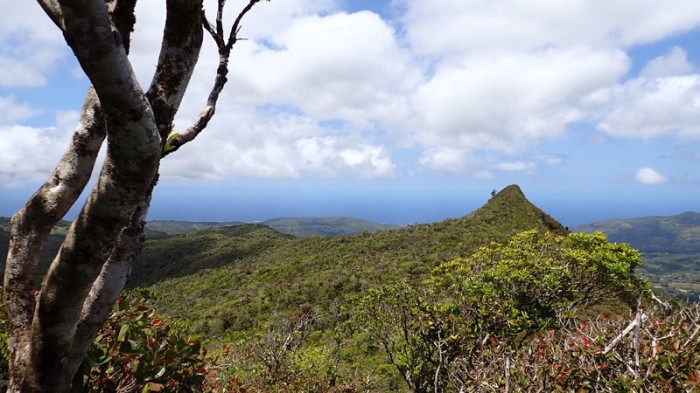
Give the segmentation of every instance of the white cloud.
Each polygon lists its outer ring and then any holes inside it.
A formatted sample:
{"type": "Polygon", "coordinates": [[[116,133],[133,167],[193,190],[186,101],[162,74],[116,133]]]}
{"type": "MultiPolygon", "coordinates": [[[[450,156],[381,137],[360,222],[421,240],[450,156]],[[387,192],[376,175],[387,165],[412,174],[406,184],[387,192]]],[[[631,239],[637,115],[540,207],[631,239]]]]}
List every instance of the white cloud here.
{"type": "MultiPolygon", "coordinates": [[[[412,66],[410,55],[398,46],[393,28],[375,14],[368,12],[351,14],[339,13],[322,16],[303,11],[305,4],[312,4],[311,10],[327,9],[333,6],[329,1],[299,1],[284,3],[268,30],[257,28],[258,24],[265,26],[266,3],[256,7],[244,24],[242,36],[263,39],[239,42],[234,49],[230,65],[229,81],[220,99],[216,117],[197,141],[166,160],[162,168],[165,177],[261,177],[284,178],[297,177],[307,173],[323,176],[347,175],[365,177],[393,176],[396,170],[387,148],[371,136],[376,126],[389,132],[405,122],[410,115],[406,97],[422,79],[418,68],[412,66]],[[319,125],[336,119],[341,128],[319,125]]],[[[218,60],[209,40],[205,40],[205,46],[176,122],[177,127],[185,127],[194,119],[206,100],[218,60]]],[[[138,43],[139,32],[137,28],[131,57],[137,68],[149,70],[139,74],[144,85],[155,62],[153,31],[143,45],[138,43]]],[[[148,3],[141,12],[155,12],[148,3]]],[[[153,25],[163,24],[154,19],[153,25]]]]}
{"type": "Polygon", "coordinates": [[[641,184],[646,185],[659,185],[664,183],[668,180],[664,176],[648,166],[643,168],[639,169],[635,176],[635,180],[641,184]]]}
{"type": "Polygon", "coordinates": [[[287,29],[271,37],[271,42],[280,50],[274,50],[261,45],[242,45],[236,55],[236,60],[232,64],[230,80],[232,85],[243,88],[243,95],[235,94],[230,96],[239,102],[249,102],[254,101],[296,106],[306,114],[317,119],[344,119],[366,129],[377,121],[391,125],[402,122],[409,113],[405,97],[422,81],[420,71],[412,65],[410,55],[398,47],[394,30],[375,14],[368,12],[352,14],[334,14],[323,17],[316,15],[300,18],[287,29]]]}
{"type": "Polygon", "coordinates": [[[460,63],[439,67],[432,79],[418,90],[414,98],[413,107],[423,122],[418,128],[423,129],[418,139],[426,146],[458,146],[469,149],[488,149],[513,151],[545,138],[561,134],[569,123],[582,119],[583,115],[573,104],[576,99],[611,83],[624,74],[628,67],[628,59],[622,51],[596,50],[584,46],[559,50],[551,49],[529,53],[513,52],[489,56],[468,57],[460,63]]]}
{"type": "Polygon", "coordinates": [[[303,169],[311,173],[329,176],[341,174],[357,174],[363,177],[371,178],[376,177],[388,177],[393,176],[395,166],[383,147],[364,144],[356,145],[347,140],[343,140],[336,137],[328,136],[301,139],[295,143],[296,153],[303,169]]]}
{"type": "Polygon", "coordinates": [[[534,158],[538,159],[540,161],[545,163],[545,164],[554,166],[561,165],[563,164],[566,158],[565,156],[558,154],[542,154],[544,155],[539,155],[534,158]]]}
{"type": "Polygon", "coordinates": [[[479,170],[474,173],[474,175],[477,179],[481,179],[486,180],[495,178],[494,177],[494,176],[490,171],[484,170],[479,170]]]}
{"type": "Polygon", "coordinates": [[[524,161],[517,161],[513,162],[504,162],[498,165],[497,168],[504,171],[516,172],[520,172],[526,174],[530,174],[538,167],[534,162],[524,161]]]}
{"type": "Polygon", "coordinates": [[[667,55],[657,57],[647,63],[640,73],[640,76],[645,78],[668,77],[682,75],[691,73],[695,67],[688,61],[686,51],[682,48],[676,46],[671,49],[667,55]]]}
{"type": "Polygon", "coordinates": [[[16,98],[12,96],[0,96],[0,124],[12,124],[26,119],[37,113],[37,110],[32,108],[29,104],[17,102],[16,98]]]}
{"type": "Polygon", "coordinates": [[[2,73],[0,73],[0,87],[9,88],[42,86],[46,84],[48,75],[54,72],[59,60],[67,56],[69,52],[61,34],[57,27],[53,24],[36,2],[9,2],[3,5],[3,11],[0,15],[0,64],[2,64],[2,73]]]}
{"type": "Polygon", "coordinates": [[[450,148],[436,148],[425,151],[419,159],[419,163],[423,166],[427,167],[439,173],[448,174],[460,174],[466,171],[473,160],[467,152],[461,150],[450,148]]]}
{"type": "MultiPolygon", "coordinates": [[[[284,0],[258,4],[244,21],[240,41],[233,50],[229,82],[220,99],[216,116],[199,139],[163,161],[163,178],[230,178],[247,177],[293,178],[307,175],[381,177],[398,175],[392,154],[405,147],[417,153],[416,164],[440,174],[471,174],[478,178],[492,178],[494,173],[474,168],[480,153],[506,152],[519,159],[491,166],[489,170],[531,173],[548,165],[561,165],[566,158],[559,154],[541,154],[536,147],[568,132],[573,122],[593,122],[606,134],[636,138],[675,137],[682,140],[700,140],[700,78],[685,48],[677,47],[646,64],[637,78],[626,79],[632,63],[626,51],[635,45],[657,41],[700,26],[700,2],[693,0],[573,0],[554,2],[547,0],[442,0],[437,4],[420,0],[394,0],[392,5],[405,7],[406,13],[398,20],[384,20],[372,12],[341,13],[339,0],[284,0]]],[[[0,64],[4,64],[0,87],[43,85],[67,51],[61,35],[35,3],[15,2],[0,18],[0,64]],[[36,19],[44,22],[36,24],[25,22],[36,19]]],[[[156,65],[164,21],[164,2],[140,1],[137,7],[137,26],[133,36],[131,58],[140,81],[146,89],[156,65]]],[[[210,37],[206,36],[200,62],[175,122],[179,129],[188,126],[207,100],[218,58],[210,37]]],[[[0,98],[3,132],[19,135],[14,125],[42,108],[7,96],[0,98]]],[[[24,128],[28,143],[19,150],[47,155],[35,146],[50,129],[24,128]]],[[[229,0],[225,21],[229,24],[246,0],[229,0]]],[[[212,20],[216,1],[206,0],[204,5],[212,20]]],[[[416,169],[401,165],[409,174],[416,169]]]]}
{"type": "Polygon", "coordinates": [[[59,161],[70,140],[77,116],[73,113],[62,113],[57,120],[58,127],[37,128],[15,125],[0,125],[0,183],[12,185],[32,181],[40,181],[45,179],[59,161]]]}
{"type": "Polygon", "coordinates": [[[418,53],[433,56],[443,56],[450,53],[498,50],[530,50],[545,47],[588,45],[603,47],[628,47],[636,44],[654,42],[665,37],[690,30],[700,24],[700,3],[694,0],[600,0],[578,1],[524,0],[441,0],[437,6],[434,2],[420,0],[398,0],[408,9],[403,19],[408,40],[418,53]]]}
{"type": "Polygon", "coordinates": [[[638,138],[651,138],[665,136],[669,136],[685,140],[695,140],[700,139],[700,74],[687,75],[648,79],[643,77],[637,78],[611,88],[607,88],[596,94],[606,97],[597,102],[601,112],[601,118],[597,125],[599,129],[611,135],[638,138]]]}

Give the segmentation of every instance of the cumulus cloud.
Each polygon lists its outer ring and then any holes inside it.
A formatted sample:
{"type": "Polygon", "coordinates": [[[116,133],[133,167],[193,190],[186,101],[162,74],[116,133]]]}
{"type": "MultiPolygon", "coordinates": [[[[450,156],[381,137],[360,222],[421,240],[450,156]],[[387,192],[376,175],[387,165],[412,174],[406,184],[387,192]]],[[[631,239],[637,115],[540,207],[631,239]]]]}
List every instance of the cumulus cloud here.
{"type": "Polygon", "coordinates": [[[609,134],[617,136],[651,138],[663,136],[669,136],[685,140],[695,140],[700,139],[700,74],[685,75],[651,78],[639,77],[597,93],[597,103],[601,108],[602,115],[596,127],[609,134]]]}
{"type": "Polygon", "coordinates": [[[56,165],[66,148],[77,119],[77,113],[70,112],[59,113],[56,127],[38,128],[15,125],[0,125],[0,182],[4,185],[14,185],[29,181],[44,180],[56,165]]]}
{"type": "MultiPolygon", "coordinates": [[[[700,2],[693,0],[638,0],[632,7],[628,1],[470,0],[441,0],[439,5],[421,0],[392,0],[404,13],[389,21],[370,11],[346,13],[338,0],[287,0],[257,5],[244,21],[240,35],[248,39],[235,45],[230,65],[229,82],[221,97],[214,120],[198,140],[163,161],[163,178],[207,178],[247,177],[292,178],[308,175],[377,177],[398,175],[393,156],[405,148],[417,152],[415,165],[446,175],[469,174],[477,178],[490,178],[504,171],[528,174],[550,165],[562,165],[566,158],[558,153],[543,154],[537,150],[543,143],[566,134],[574,122],[593,122],[602,132],[590,137],[604,141],[603,134],[633,138],[674,137],[683,140],[700,140],[700,78],[685,49],[677,47],[645,64],[638,76],[629,77],[632,61],[626,52],[635,45],[651,43],[700,26],[700,2]],[[475,168],[481,157],[505,152],[512,159],[483,168],[475,168]]],[[[62,37],[34,3],[14,2],[11,12],[0,15],[0,64],[4,64],[0,87],[43,85],[57,63],[67,53],[62,37]],[[41,24],[26,24],[26,20],[45,19],[41,24]]],[[[142,1],[137,4],[137,23],[130,56],[141,83],[147,88],[156,65],[164,21],[164,2],[142,1]]],[[[212,84],[219,55],[207,35],[198,66],[175,122],[176,128],[187,127],[202,108],[212,84]]],[[[0,98],[0,112],[7,112],[2,133],[19,135],[14,125],[41,109],[6,95],[0,98]]],[[[33,152],[41,139],[57,128],[24,128],[28,143],[22,149],[33,152]]],[[[229,0],[225,20],[229,24],[246,0],[229,0]]],[[[206,0],[210,20],[217,2],[206,0]]]]}
{"type": "Polygon", "coordinates": [[[248,86],[247,97],[238,97],[238,101],[256,99],[277,104],[292,105],[315,119],[329,119],[340,118],[365,128],[378,121],[390,124],[398,123],[408,115],[405,96],[422,81],[419,69],[411,66],[412,60],[408,54],[398,46],[394,30],[376,14],[369,12],[361,12],[353,14],[339,13],[321,17],[316,15],[301,18],[288,28],[270,38],[276,49],[266,47],[262,45],[242,47],[231,69],[231,84],[238,86],[248,86]]]}
{"type": "Polygon", "coordinates": [[[37,113],[37,110],[33,108],[27,103],[19,103],[14,96],[0,96],[0,124],[12,124],[26,119],[37,113]]]}
{"type": "Polygon", "coordinates": [[[668,180],[663,175],[659,173],[655,170],[649,167],[646,167],[639,169],[634,178],[638,183],[645,185],[659,185],[664,183],[668,180]]]}
{"type": "MultiPolygon", "coordinates": [[[[409,53],[399,46],[393,27],[372,12],[346,13],[326,13],[335,7],[334,2],[294,0],[284,4],[271,16],[265,3],[255,8],[240,34],[251,39],[236,44],[230,65],[229,82],[221,97],[214,120],[198,141],[167,160],[163,167],[164,177],[252,177],[291,178],[309,174],[324,176],[347,175],[365,177],[394,176],[395,168],[388,147],[371,136],[377,127],[383,132],[398,128],[410,115],[406,97],[422,80],[420,69],[414,65],[409,53]],[[342,126],[329,126],[325,123],[338,123],[342,126]]],[[[190,124],[206,101],[218,59],[212,44],[206,41],[199,64],[176,121],[176,127],[190,124]]],[[[131,57],[137,68],[143,84],[150,78],[151,64],[156,62],[154,33],[136,29],[131,57]],[[140,36],[147,36],[143,42],[137,43],[140,36]]],[[[153,25],[163,25],[151,14],[158,14],[149,2],[140,12],[147,18],[153,18],[153,25]]],[[[156,30],[147,22],[145,29],[156,30]]]]}
{"type": "Polygon", "coordinates": [[[512,162],[504,162],[498,165],[497,168],[503,171],[516,172],[520,172],[526,174],[531,174],[537,167],[536,163],[528,161],[516,161],[512,162]]]}
{"type": "Polygon", "coordinates": [[[447,53],[501,50],[529,50],[545,47],[587,45],[601,47],[629,47],[636,44],[654,42],[665,37],[695,28],[700,21],[700,3],[690,0],[669,0],[661,2],[656,0],[624,1],[560,1],[554,2],[547,0],[506,0],[497,2],[485,0],[441,0],[439,5],[421,0],[399,0],[406,10],[403,20],[408,41],[418,53],[433,56],[442,56],[447,53]]]}
{"type": "Polygon", "coordinates": [[[430,146],[460,146],[470,149],[491,149],[509,151],[522,148],[532,142],[561,134],[568,124],[582,119],[583,115],[572,103],[581,96],[591,93],[614,82],[626,72],[629,66],[627,56],[619,50],[596,50],[584,47],[550,49],[533,52],[510,52],[491,56],[467,57],[459,64],[452,64],[440,67],[430,81],[418,89],[414,97],[413,106],[421,121],[421,128],[425,130],[418,136],[421,143],[430,146]]]}
{"type": "Polygon", "coordinates": [[[53,25],[36,2],[8,2],[0,16],[0,63],[3,71],[0,75],[0,87],[8,88],[41,86],[46,84],[48,75],[54,72],[57,63],[69,53],[62,36],[57,28],[53,25]]]}
{"type": "Polygon", "coordinates": [[[655,58],[647,63],[640,73],[640,76],[646,78],[669,77],[687,74],[691,73],[694,69],[694,67],[688,60],[687,53],[683,48],[676,46],[671,49],[668,54],[655,58]]]}
{"type": "Polygon", "coordinates": [[[468,169],[472,159],[466,152],[458,149],[450,148],[435,148],[427,150],[423,153],[419,160],[419,162],[422,166],[427,167],[438,173],[447,174],[459,174],[464,173],[468,169]]]}

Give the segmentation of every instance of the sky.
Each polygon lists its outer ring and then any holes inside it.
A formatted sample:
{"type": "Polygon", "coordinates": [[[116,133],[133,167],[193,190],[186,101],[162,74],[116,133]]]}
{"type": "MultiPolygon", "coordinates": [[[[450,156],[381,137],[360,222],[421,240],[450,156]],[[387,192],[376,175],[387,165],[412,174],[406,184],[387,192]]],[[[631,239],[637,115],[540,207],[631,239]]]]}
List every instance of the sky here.
{"type": "MultiPolygon", "coordinates": [[[[194,141],[163,160],[149,220],[253,221],[285,216],[348,216],[390,223],[432,222],[468,214],[489,200],[491,191],[518,183],[529,200],[568,226],[612,218],[675,214],[700,210],[700,6],[699,0],[274,0],[258,4],[246,18],[231,57],[229,80],[210,126],[194,141]]],[[[89,83],[59,32],[34,1],[4,2],[0,17],[0,216],[11,216],[46,179],[69,143],[89,83]]],[[[156,64],[164,20],[165,1],[140,0],[130,59],[142,86],[149,86],[156,64]]],[[[175,122],[175,130],[188,127],[203,107],[212,84],[218,57],[212,40],[207,35],[196,71],[175,122]]],[[[226,22],[230,23],[245,2],[228,0],[226,22]]],[[[216,10],[215,2],[205,0],[205,10],[216,10]]]]}

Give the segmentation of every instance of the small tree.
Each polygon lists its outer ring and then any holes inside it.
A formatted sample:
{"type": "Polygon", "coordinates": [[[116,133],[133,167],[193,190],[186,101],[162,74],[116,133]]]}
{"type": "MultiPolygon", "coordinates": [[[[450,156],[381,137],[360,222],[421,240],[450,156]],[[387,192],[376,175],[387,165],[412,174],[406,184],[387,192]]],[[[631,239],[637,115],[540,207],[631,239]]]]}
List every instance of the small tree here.
{"type": "Polygon", "coordinates": [[[151,85],[146,92],[141,89],[127,56],[135,22],[134,11],[136,0],[38,0],[40,5],[62,33],[92,84],[86,96],[80,119],[68,149],[46,182],[13,217],[4,281],[7,313],[9,319],[8,340],[11,364],[10,392],[66,392],[87,350],[124,286],[132,261],[140,251],[145,219],[157,180],[160,160],[194,139],[206,126],[214,114],[218,98],[226,82],[229,55],[238,38],[241,20],[259,0],[249,0],[235,20],[229,33],[225,34],[222,18],[225,0],[218,0],[215,23],[209,23],[202,7],[202,0],[167,0],[167,14],[159,59],[151,85]],[[218,48],[219,64],[212,89],[203,110],[192,126],[178,134],[171,134],[172,124],[198,59],[204,30],[212,36],[218,48]],[[53,227],[75,203],[91,176],[98,151],[107,140],[106,157],[98,180],[81,211],[70,227],[62,247],[51,265],[38,294],[34,293],[38,254],[53,227]]]}
{"type": "Polygon", "coordinates": [[[411,391],[418,393],[449,391],[448,382],[456,364],[467,368],[486,347],[499,343],[499,348],[517,350],[535,333],[548,326],[557,326],[559,314],[575,315],[590,304],[607,300],[629,302],[636,300],[647,283],[633,274],[640,261],[638,253],[627,245],[609,243],[603,234],[558,236],[533,230],[518,234],[505,244],[495,243],[482,248],[469,257],[444,263],[434,270],[431,278],[418,289],[404,283],[381,287],[356,300],[357,312],[354,317],[357,326],[364,331],[386,351],[390,363],[396,367],[411,391]]]}

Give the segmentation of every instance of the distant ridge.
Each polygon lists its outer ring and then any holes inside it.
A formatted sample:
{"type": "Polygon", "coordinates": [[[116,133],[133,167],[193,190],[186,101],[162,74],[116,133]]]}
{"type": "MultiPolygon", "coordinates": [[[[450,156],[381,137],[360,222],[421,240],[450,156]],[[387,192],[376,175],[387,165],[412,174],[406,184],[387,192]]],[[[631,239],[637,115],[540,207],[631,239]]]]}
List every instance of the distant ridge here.
{"type": "Polygon", "coordinates": [[[686,212],[672,216],[654,216],[637,218],[605,220],[574,227],[572,231],[579,232],[592,233],[598,231],[606,233],[610,241],[627,243],[643,252],[658,252],[678,254],[695,254],[700,253],[700,213],[694,212],[686,212]]]}
{"type": "Polygon", "coordinates": [[[291,234],[299,237],[320,236],[337,236],[353,234],[364,232],[373,232],[401,227],[397,225],[382,224],[370,221],[347,217],[284,217],[263,221],[262,224],[270,227],[281,233],[291,234]]]}

